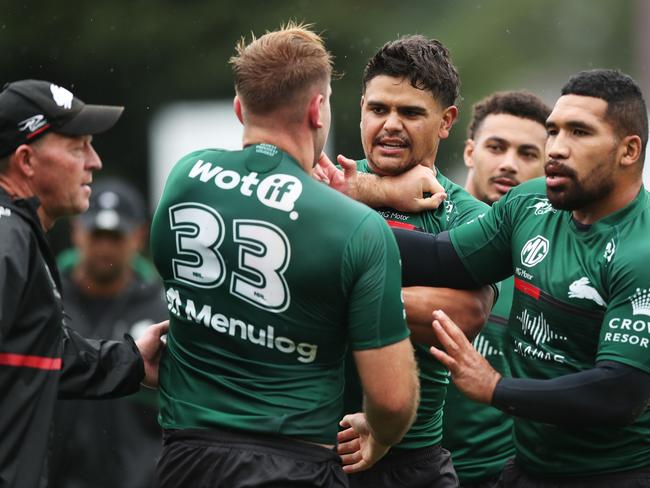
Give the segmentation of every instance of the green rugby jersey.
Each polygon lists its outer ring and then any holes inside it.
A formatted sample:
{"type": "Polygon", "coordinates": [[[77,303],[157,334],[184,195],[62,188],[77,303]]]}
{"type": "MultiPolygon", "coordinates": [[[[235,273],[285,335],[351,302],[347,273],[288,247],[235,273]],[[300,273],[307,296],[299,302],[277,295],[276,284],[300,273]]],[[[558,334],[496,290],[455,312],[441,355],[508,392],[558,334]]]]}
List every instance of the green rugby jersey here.
{"type": "MultiPolygon", "coordinates": [[[[496,476],[501,472],[506,461],[515,455],[512,431],[513,425],[512,417],[493,407],[471,401],[457,389],[452,381],[449,386],[444,408],[443,437],[443,446],[451,452],[453,463],[462,484],[476,483],[496,476]]],[[[511,376],[505,354],[507,339],[507,324],[513,296],[514,281],[512,277],[501,282],[500,294],[484,327],[472,343],[496,370],[507,376],[511,376]]]]}
{"type": "MultiPolygon", "coordinates": [[[[442,420],[446,389],[449,382],[447,369],[431,356],[428,345],[415,344],[415,355],[418,362],[421,394],[416,420],[401,442],[393,448],[413,449],[431,446],[440,443],[442,438],[442,420]]],[[[459,226],[487,211],[490,207],[477,200],[458,185],[450,181],[438,171],[437,179],[447,192],[447,200],[437,210],[418,213],[405,213],[389,208],[376,209],[388,222],[392,226],[417,229],[433,234],[459,226]]],[[[352,386],[347,387],[346,396],[360,399],[358,378],[352,386]]],[[[366,159],[357,162],[358,171],[371,173],[366,159]]],[[[360,409],[361,405],[357,403],[356,410],[360,409]]],[[[345,405],[351,405],[348,400],[345,405]]]]}
{"type": "Polygon", "coordinates": [[[342,402],[344,357],[348,348],[365,349],[389,345],[408,337],[400,291],[401,275],[397,246],[389,227],[375,212],[309,177],[292,157],[270,144],[259,144],[240,151],[204,150],[188,154],[173,167],[152,222],[151,238],[153,260],[164,281],[170,316],[170,331],[160,370],[160,424],[167,429],[225,427],[249,431],[294,436],[311,442],[334,444],[342,402]]]}
{"type": "MultiPolygon", "coordinates": [[[[546,197],[545,180],[540,178],[522,184],[508,192],[483,218],[450,232],[453,244],[467,268],[479,282],[488,282],[514,272],[515,289],[509,324],[507,355],[513,377],[547,379],[578,372],[593,367],[599,360],[611,360],[650,372],[650,247],[650,195],[644,188],[628,206],[587,227],[573,221],[571,212],[555,210],[546,197]]],[[[586,476],[633,469],[650,464],[650,411],[646,410],[632,425],[621,427],[602,425],[587,427],[553,425],[515,418],[515,441],[517,461],[525,471],[538,476],[586,476]]]]}

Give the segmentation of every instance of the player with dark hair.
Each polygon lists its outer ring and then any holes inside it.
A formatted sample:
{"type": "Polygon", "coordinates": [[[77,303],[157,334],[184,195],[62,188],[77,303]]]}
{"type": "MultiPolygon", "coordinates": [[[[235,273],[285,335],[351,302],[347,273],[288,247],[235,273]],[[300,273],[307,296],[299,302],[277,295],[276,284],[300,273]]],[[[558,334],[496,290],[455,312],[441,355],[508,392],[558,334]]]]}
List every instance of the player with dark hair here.
{"type": "Polygon", "coordinates": [[[359,454],[351,464],[360,469],[369,467],[406,433],[413,420],[418,398],[418,379],[400,294],[400,271],[397,248],[389,228],[377,213],[319,183],[310,176],[329,133],[332,60],[320,37],[304,26],[292,24],[246,43],[243,39],[231,61],[235,78],[235,113],[244,126],[242,151],[204,149],[185,156],[173,168],[153,219],[151,240],[154,261],[164,281],[171,318],[167,352],[161,367],[161,422],[165,432],[163,452],[157,470],[157,486],[296,486],[341,487],[349,485],[334,447],[342,404],[344,356],[351,347],[364,391],[364,414],[350,421],[364,426],[359,454]]]}
{"type": "MultiPolygon", "coordinates": [[[[440,140],[447,138],[457,115],[456,100],[459,94],[459,78],[448,51],[440,42],[416,34],[386,43],[369,61],[364,71],[361,110],[361,136],[366,159],[356,162],[355,169],[361,172],[386,177],[398,178],[414,168],[431,171],[448,197],[438,209],[419,213],[403,212],[391,207],[380,207],[376,210],[394,227],[417,229],[433,234],[461,225],[486,211],[488,207],[442,175],[434,166],[440,140]]],[[[495,298],[490,286],[471,291],[415,287],[403,289],[407,318],[411,330],[420,372],[421,400],[417,419],[402,441],[371,469],[351,476],[351,486],[366,487],[398,486],[408,477],[410,486],[456,486],[458,482],[448,452],[441,448],[443,407],[448,377],[447,369],[428,354],[428,347],[435,338],[430,327],[432,310],[443,307],[461,324],[468,335],[474,336],[484,324],[495,298]]],[[[347,429],[338,437],[342,442],[338,452],[354,451],[354,445],[348,446],[349,439],[354,437],[354,429],[347,429]]],[[[346,408],[360,409],[359,395],[354,396],[354,387],[348,387],[346,408]]],[[[341,164],[355,163],[339,156],[341,164]]],[[[351,386],[355,375],[349,374],[351,386]]]]}
{"type": "MultiPolygon", "coordinates": [[[[532,178],[543,175],[544,149],[546,138],[545,123],[551,109],[535,95],[524,91],[495,92],[474,105],[464,152],[464,158],[468,171],[465,189],[474,196],[491,205],[498,200],[512,188],[532,178]]],[[[448,388],[443,419],[443,446],[450,450],[455,468],[463,488],[485,488],[493,486],[507,460],[515,454],[512,436],[512,418],[496,408],[476,403],[466,398],[452,383],[448,388]]],[[[509,375],[509,366],[506,360],[507,325],[514,287],[513,278],[501,282],[499,297],[493,308],[485,325],[473,342],[476,349],[501,374],[509,375]]]]}
{"type": "Polygon", "coordinates": [[[411,284],[441,285],[450,275],[458,285],[479,284],[515,274],[515,293],[509,321],[509,353],[512,378],[503,377],[482,358],[443,312],[435,312],[433,327],[444,349],[431,349],[434,356],[447,365],[458,388],[475,401],[490,404],[515,416],[516,459],[505,467],[498,486],[632,487],[650,485],[650,340],[650,273],[649,269],[650,195],[642,186],[643,157],[648,137],[647,109],[639,87],[630,77],[614,70],[591,70],[570,78],[546,123],[547,133],[545,179],[534,180],[509,191],[484,217],[472,223],[434,237],[415,233],[399,233],[405,278],[411,284]]]}

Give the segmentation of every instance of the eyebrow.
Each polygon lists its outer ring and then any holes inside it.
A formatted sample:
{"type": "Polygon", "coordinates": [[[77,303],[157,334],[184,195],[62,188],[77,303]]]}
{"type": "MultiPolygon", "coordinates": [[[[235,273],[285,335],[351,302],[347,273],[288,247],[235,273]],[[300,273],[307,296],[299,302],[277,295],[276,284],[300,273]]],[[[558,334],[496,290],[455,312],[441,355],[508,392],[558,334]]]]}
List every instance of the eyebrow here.
{"type": "MultiPolygon", "coordinates": [[[[398,105],[397,108],[398,111],[411,111],[423,114],[427,113],[427,108],[420,106],[402,105],[398,105]]],[[[386,107],[390,105],[390,104],[380,101],[368,100],[367,105],[370,107],[386,107]]]]}
{"type": "MultiPolygon", "coordinates": [[[[564,123],[564,125],[571,129],[577,129],[592,130],[590,131],[596,130],[594,126],[581,121],[575,120],[571,120],[564,123]]],[[[552,128],[556,128],[557,124],[552,121],[548,121],[544,124],[547,129],[552,128]]]]}
{"type": "Polygon", "coordinates": [[[538,147],[534,145],[530,144],[523,144],[519,146],[518,145],[518,150],[521,151],[529,150],[533,150],[538,153],[542,152],[540,151],[542,150],[538,147]]]}

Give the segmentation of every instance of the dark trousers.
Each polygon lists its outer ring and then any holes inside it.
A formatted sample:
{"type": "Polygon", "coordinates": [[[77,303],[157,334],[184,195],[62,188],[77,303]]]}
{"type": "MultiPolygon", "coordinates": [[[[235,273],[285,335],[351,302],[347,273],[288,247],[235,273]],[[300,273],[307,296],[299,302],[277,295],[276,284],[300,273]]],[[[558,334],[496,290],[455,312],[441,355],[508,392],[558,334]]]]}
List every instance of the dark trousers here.
{"type": "Polygon", "coordinates": [[[226,430],[213,430],[188,429],[164,432],[162,455],[157,466],[154,484],[155,488],[214,488],[218,487],[229,488],[348,488],[347,478],[342,469],[340,458],[334,451],[318,446],[281,437],[245,433],[226,430]]]}
{"type": "Polygon", "coordinates": [[[510,460],[505,466],[495,488],[607,488],[643,488],[650,487],[650,465],[643,468],[633,470],[594,476],[555,478],[541,478],[533,477],[522,472],[518,467],[514,460],[510,460]]]}
{"type": "Polygon", "coordinates": [[[391,449],[387,454],[368,470],[349,476],[351,488],[456,488],[460,485],[452,463],[450,453],[446,450],[437,445],[430,447],[409,450],[405,449],[391,449]]]}

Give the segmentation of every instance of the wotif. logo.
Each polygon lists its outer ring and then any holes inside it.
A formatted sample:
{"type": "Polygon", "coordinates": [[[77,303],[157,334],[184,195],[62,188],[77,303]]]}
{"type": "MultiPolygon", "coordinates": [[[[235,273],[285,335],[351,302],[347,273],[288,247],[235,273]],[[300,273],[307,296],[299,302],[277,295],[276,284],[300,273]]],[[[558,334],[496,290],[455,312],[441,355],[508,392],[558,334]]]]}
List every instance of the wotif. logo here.
{"type": "Polygon", "coordinates": [[[549,251],[549,242],[545,237],[538,235],[526,242],[521,251],[521,261],[524,266],[533,267],[545,258],[549,251]]]}
{"type": "Polygon", "coordinates": [[[198,160],[187,174],[189,178],[198,178],[201,182],[208,183],[211,179],[217,187],[224,190],[231,190],[239,186],[239,192],[245,196],[255,196],[263,205],[289,213],[290,220],[298,219],[298,212],[293,211],[295,203],[302,193],[302,184],[299,179],[294,176],[280,173],[272,174],[260,180],[257,172],[251,172],[243,176],[231,169],[225,169],[203,160],[198,160]]]}

